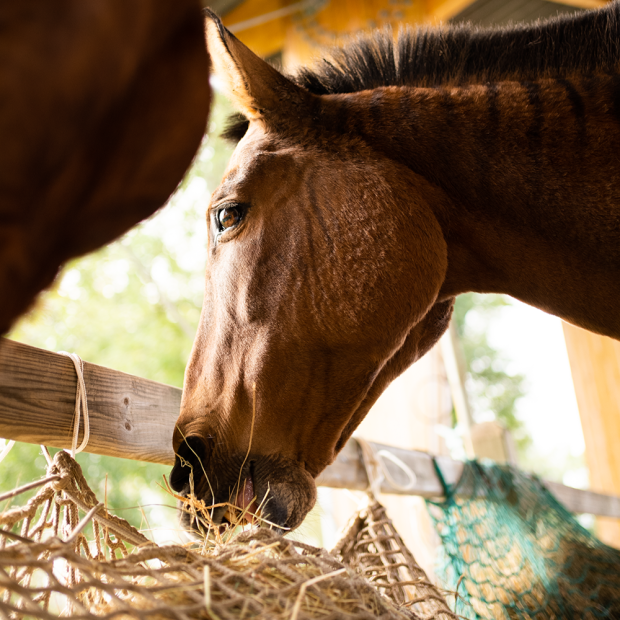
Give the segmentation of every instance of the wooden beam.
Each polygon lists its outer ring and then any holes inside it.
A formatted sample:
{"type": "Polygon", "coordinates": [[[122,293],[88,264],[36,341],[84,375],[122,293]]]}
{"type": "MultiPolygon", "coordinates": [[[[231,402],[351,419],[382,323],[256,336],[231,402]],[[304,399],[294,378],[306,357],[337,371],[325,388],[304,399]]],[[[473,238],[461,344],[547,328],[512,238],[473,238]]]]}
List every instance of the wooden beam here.
{"type": "Polygon", "coordinates": [[[447,330],[440,340],[441,353],[450,389],[452,400],[458,423],[462,429],[465,452],[468,458],[474,458],[475,450],[472,439],[472,428],[474,424],[465,387],[466,375],[466,365],[454,318],[453,317],[447,330]]]}
{"type": "MultiPolygon", "coordinates": [[[[173,464],[172,433],[179,411],[181,396],[180,389],[85,362],[84,377],[87,391],[91,433],[86,452],[167,464],[173,464]]],[[[0,437],[61,448],[71,448],[77,378],[73,363],[65,356],[2,338],[0,342],[0,437]]]]}
{"type": "Polygon", "coordinates": [[[436,23],[447,21],[460,13],[474,2],[476,0],[427,0],[426,8],[428,16],[428,21],[436,23]]]}
{"type": "Polygon", "coordinates": [[[608,495],[591,491],[575,489],[556,482],[547,481],[543,481],[545,485],[551,492],[557,500],[572,512],[577,514],[584,513],[588,513],[600,516],[616,518],[620,518],[620,497],[608,495]]]}
{"type": "MultiPolygon", "coordinates": [[[[585,442],[585,454],[590,476],[590,486],[598,492],[620,495],[620,455],[618,448],[620,441],[620,342],[579,328],[564,322],[563,327],[570,365],[585,442]]],[[[620,548],[620,521],[597,520],[597,534],[602,541],[620,548]]]]}
{"type": "Polygon", "coordinates": [[[570,6],[581,9],[598,9],[603,7],[607,4],[609,0],[548,0],[551,2],[557,3],[570,6]]]}
{"type": "Polygon", "coordinates": [[[256,25],[239,31],[238,26],[274,12],[286,7],[291,3],[284,0],[247,0],[223,16],[223,22],[226,27],[235,27],[237,37],[255,53],[263,57],[268,57],[282,50],[284,43],[286,26],[289,18],[284,17],[256,25]]]}
{"type": "MultiPolygon", "coordinates": [[[[416,495],[429,498],[443,496],[443,489],[435,471],[432,456],[425,452],[401,449],[372,442],[369,442],[375,453],[381,456],[382,451],[388,452],[399,460],[413,472],[416,480],[412,489],[405,491],[392,485],[387,479],[382,482],[381,489],[382,493],[401,495],[416,495]]],[[[368,479],[363,464],[360,450],[356,441],[352,438],[339,454],[335,462],[324,471],[317,479],[317,485],[335,488],[345,488],[353,490],[366,490],[368,486],[368,479]]],[[[453,484],[457,482],[463,470],[463,463],[447,457],[435,457],[448,484],[453,484]]],[[[396,482],[404,485],[409,480],[402,470],[389,459],[382,460],[396,482]]]]}
{"type": "MultiPolygon", "coordinates": [[[[86,451],[98,454],[173,465],[172,432],[178,415],[182,390],[85,362],[84,373],[90,411],[91,437],[86,451]]],[[[71,443],[76,385],[75,369],[68,357],[0,338],[0,437],[68,449],[71,443]]],[[[424,452],[401,449],[370,442],[379,457],[386,452],[403,463],[415,474],[415,485],[405,491],[384,480],[381,489],[385,493],[436,498],[442,496],[443,490],[434,468],[432,456],[424,452]]],[[[334,463],[319,476],[317,485],[365,491],[368,482],[357,443],[354,439],[349,441],[334,463]]],[[[546,483],[552,492],[569,510],[620,518],[620,498],[572,488],[556,483],[546,483]]],[[[458,482],[464,463],[446,457],[436,457],[447,484],[458,482]]],[[[382,458],[396,483],[404,484],[408,478],[392,459],[382,458]]]]}
{"type": "MultiPolygon", "coordinates": [[[[432,455],[417,451],[405,450],[370,442],[376,454],[387,451],[398,458],[415,474],[416,482],[412,490],[405,491],[393,487],[388,481],[384,480],[381,487],[382,493],[402,495],[416,495],[428,498],[440,498],[443,494],[443,489],[434,468],[432,455]]],[[[542,481],[561,504],[573,513],[589,513],[601,516],[620,517],[620,498],[590,491],[572,488],[556,482],[542,481]]],[[[317,485],[335,488],[346,488],[354,490],[367,490],[368,482],[362,463],[360,451],[355,441],[351,439],[339,455],[335,463],[326,469],[317,480],[317,485]]],[[[447,483],[453,486],[459,479],[463,469],[463,463],[446,457],[435,457],[447,483]]],[[[396,465],[387,459],[383,462],[397,482],[406,482],[406,478],[396,465]]]]}

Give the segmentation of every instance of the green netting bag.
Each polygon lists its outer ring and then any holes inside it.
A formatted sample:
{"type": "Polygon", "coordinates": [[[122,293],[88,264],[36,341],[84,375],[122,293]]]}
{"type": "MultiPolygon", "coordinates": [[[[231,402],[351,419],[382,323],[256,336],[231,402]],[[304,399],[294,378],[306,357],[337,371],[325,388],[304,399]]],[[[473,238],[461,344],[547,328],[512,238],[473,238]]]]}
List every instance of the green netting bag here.
{"type": "Polygon", "coordinates": [[[620,552],[603,544],[581,526],[538,480],[508,466],[471,462],[466,464],[461,480],[452,487],[445,484],[446,501],[427,503],[442,544],[442,560],[439,572],[446,588],[460,594],[456,610],[462,616],[473,619],[591,619],[608,618],[620,619],[620,552]]]}

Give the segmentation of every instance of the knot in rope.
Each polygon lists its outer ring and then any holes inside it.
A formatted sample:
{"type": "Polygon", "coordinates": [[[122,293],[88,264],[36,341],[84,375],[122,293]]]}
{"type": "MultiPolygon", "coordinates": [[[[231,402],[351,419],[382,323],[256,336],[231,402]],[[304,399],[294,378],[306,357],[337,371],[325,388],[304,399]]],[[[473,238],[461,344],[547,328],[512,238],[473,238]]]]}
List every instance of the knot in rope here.
{"type": "MultiPolygon", "coordinates": [[[[61,473],[61,478],[50,483],[52,488],[56,492],[60,492],[66,489],[70,485],[70,481],[68,477],[64,476],[63,477],[61,473]]],[[[47,473],[50,473],[49,469],[47,473]]]]}

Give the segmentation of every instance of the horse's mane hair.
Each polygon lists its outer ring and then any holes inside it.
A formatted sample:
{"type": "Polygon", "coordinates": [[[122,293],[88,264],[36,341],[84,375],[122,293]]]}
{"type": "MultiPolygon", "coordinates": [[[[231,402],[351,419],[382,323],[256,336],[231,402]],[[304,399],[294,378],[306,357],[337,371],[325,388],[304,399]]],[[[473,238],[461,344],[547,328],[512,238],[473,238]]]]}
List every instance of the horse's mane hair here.
{"type": "MultiPolygon", "coordinates": [[[[316,95],[352,93],[387,86],[435,87],[452,84],[485,83],[509,80],[531,81],[548,77],[564,77],[577,73],[585,75],[603,71],[616,72],[620,59],[620,0],[615,0],[601,10],[584,11],[530,24],[519,24],[506,27],[483,28],[468,24],[429,28],[406,28],[400,31],[395,44],[391,30],[378,31],[354,41],[342,49],[335,49],[313,69],[303,68],[289,78],[316,95]]],[[[235,114],[222,134],[224,138],[238,143],[247,130],[248,122],[241,114],[235,114]]]]}

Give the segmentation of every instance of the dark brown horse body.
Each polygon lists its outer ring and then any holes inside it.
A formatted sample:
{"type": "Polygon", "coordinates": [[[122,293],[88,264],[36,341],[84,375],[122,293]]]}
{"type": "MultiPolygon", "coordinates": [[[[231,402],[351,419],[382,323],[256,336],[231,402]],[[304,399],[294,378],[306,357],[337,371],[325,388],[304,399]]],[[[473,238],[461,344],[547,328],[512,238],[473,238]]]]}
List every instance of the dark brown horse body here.
{"type": "MultiPolygon", "coordinates": [[[[268,492],[266,517],[282,527],[296,527],[315,501],[314,478],[335,456],[388,383],[429,349],[447,328],[455,295],[468,291],[505,293],[599,333],[620,339],[620,45],[620,4],[616,1],[604,10],[530,27],[478,32],[465,28],[403,34],[395,48],[387,35],[356,44],[313,73],[306,71],[289,81],[252,54],[212,17],[207,26],[209,47],[217,69],[245,118],[227,132],[239,142],[221,186],[214,192],[207,217],[212,236],[201,323],[188,369],[174,448],[193,465],[196,492],[210,502],[232,500],[246,507],[254,493],[260,502],[268,492]]],[[[187,493],[188,471],[179,460],[171,476],[174,487],[187,493]]]]}
{"type": "Polygon", "coordinates": [[[0,2],[0,268],[0,336],[7,331],[15,319],[28,308],[37,293],[52,282],[60,266],[69,259],[106,244],[163,205],[182,178],[202,140],[209,109],[208,58],[204,44],[203,19],[199,0],[57,0],[23,0],[0,2]]]}

